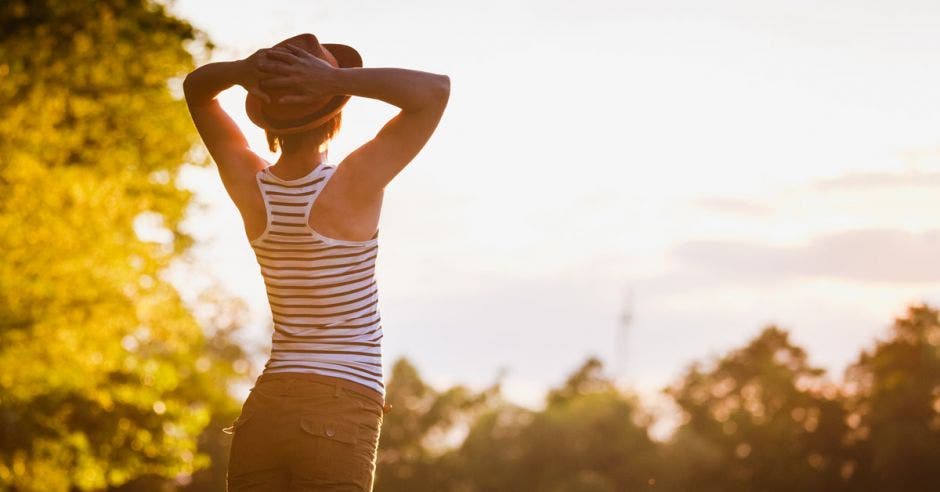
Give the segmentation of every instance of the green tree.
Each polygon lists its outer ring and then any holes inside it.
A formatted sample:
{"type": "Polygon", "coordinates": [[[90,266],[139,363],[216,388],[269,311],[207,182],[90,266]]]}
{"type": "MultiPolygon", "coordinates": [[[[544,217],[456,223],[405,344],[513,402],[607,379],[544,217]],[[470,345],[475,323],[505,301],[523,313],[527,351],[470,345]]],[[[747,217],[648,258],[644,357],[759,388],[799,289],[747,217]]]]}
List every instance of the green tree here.
{"type": "Polygon", "coordinates": [[[809,365],[804,350],[790,342],[787,332],[775,327],[769,327],[744,347],[733,351],[716,362],[713,368],[705,369],[698,362],[692,365],[681,380],[664,391],[676,401],[685,419],[672,437],[665,455],[671,471],[662,482],[665,489],[712,491],[744,490],[748,491],[843,490],[848,485],[841,474],[849,461],[840,442],[847,431],[844,404],[837,387],[824,380],[824,371],[809,365]]]}
{"type": "Polygon", "coordinates": [[[603,374],[601,361],[591,356],[563,385],[549,392],[546,407],[540,411],[532,411],[510,404],[499,405],[476,421],[462,446],[454,452],[459,456],[459,473],[464,481],[460,490],[477,491],[527,490],[562,491],[605,491],[640,490],[655,484],[658,464],[658,445],[649,437],[648,428],[653,419],[641,409],[637,396],[618,390],[611,380],[603,374]]]}
{"type": "Polygon", "coordinates": [[[425,383],[412,363],[405,358],[400,358],[393,365],[388,385],[388,401],[392,406],[392,411],[385,414],[380,439],[380,446],[377,462],[375,491],[452,490],[454,466],[449,461],[448,452],[453,445],[448,442],[456,432],[474,420],[477,414],[498,392],[498,384],[477,393],[459,385],[443,390],[438,390],[425,383]]]}
{"type": "Polygon", "coordinates": [[[940,320],[938,311],[926,305],[909,306],[906,316],[895,319],[889,339],[877,342],[874,349],[863,351],[858,360],[846,372],[846,386],[850,393],[852,413],[847,419],[852,429],[848,440],[857,458],[846,472],[852,475],[853,490],[902,491],[935,490],[940,482],[940,368],[940,320]]]}
{"type": "Polygon", "coordinates": [[[175,186],[176,176],[198,138],[179,93],[180,80],[195,64],[187,45],[213,47],[189,24],[168,14],[162,5],[146,0],[10,0],[0,3],[0,484],[23,490],[95,489],[122,483],[145,473],[166,477],[185,476],[209,465],[208,455],[198,449],[197,439],[214,416],[214,410],[230,399],[225,391],[231,376],[232,347],[207,336],[161,272],[192,243],[178,228],[190,201],[189,193],[175,186]]]}

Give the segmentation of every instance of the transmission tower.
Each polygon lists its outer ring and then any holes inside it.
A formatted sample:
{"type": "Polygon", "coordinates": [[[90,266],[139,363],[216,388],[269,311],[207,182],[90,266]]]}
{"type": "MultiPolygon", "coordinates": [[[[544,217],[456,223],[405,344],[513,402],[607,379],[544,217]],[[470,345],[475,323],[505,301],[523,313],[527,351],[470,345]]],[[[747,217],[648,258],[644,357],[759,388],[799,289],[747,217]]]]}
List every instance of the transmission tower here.
{"type": "Polygon", "coordinates": [[[626,383],[628,379],[628,350],[629,346],[628,341],[629,329],[634,319],[634,295],[632,289],[628,288],[624,288],[616,332],[615,349],[615,371],[616,379],[622,382],[626,383]]]}

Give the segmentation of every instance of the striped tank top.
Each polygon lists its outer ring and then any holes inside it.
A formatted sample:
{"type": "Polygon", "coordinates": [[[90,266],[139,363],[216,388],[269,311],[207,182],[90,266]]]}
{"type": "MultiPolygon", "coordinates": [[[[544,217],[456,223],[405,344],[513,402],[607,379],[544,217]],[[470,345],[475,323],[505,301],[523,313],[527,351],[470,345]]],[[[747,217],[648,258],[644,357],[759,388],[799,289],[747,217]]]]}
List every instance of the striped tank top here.
{"type": "Polygon", "coordinates": [[[378,230],[369,241],[340,240],[323,236],[308,225],[311,207],[337,168],[322,163],[304,177],[288,180],[279,178],[266,168],[255,174],[267,211],[266,230],[250,242],[261,270],[272,314],[274,328],[271,355],[261,374],[286,372],[318,374],[348,380],[370,388],[384,400],[385,394],[381,348],[382,331],[378,302],[377,284],[374,277],[378,246],[378,230]]]}

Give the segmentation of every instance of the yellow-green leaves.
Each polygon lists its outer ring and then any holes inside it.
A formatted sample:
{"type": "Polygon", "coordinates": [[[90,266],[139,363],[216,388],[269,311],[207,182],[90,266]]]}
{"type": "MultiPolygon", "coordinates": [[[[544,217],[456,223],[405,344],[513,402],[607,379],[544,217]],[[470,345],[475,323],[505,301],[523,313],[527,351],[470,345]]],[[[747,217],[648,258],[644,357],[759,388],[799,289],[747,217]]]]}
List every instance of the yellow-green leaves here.
{"type": "Polygon", "coordinates": [[[167,82],[192,70],[193,58],[184,47],[203,38],[187,22],[168,16],[161,5],[146,1],[13,1],[0,4],[0,169],[0,489],[44,490],[97,489],[120,484],[146,473],[172,478],[208,466],[209,456],[197,448],[197,440],[214,417],[224,421],[234,405],[226,391],[239,350],[226,343],[224,329],[209,338],[161,273],[191,242],[178,228],[189,204],[190,192],[176,188],[173,179],[199,140],[183,102],[172,94],[167,82]],[[137,232],[135,220],[154,216],[167,233],[160,242],[137,232]]]}

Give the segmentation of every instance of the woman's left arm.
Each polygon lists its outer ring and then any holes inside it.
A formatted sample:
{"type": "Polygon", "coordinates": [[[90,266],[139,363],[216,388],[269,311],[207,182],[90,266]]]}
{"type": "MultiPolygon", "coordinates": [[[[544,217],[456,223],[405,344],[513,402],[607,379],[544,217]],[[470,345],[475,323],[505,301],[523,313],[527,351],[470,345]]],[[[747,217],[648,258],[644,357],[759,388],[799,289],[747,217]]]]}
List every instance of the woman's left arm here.
{"type": "Polygon", "coordinates": [[[249,148],[247,140],[237,125],[223,109],[216,98],[219,93],[235,85],[242,85],[251,93],[265,100],[269,100],[269,96],[259,87],[259,73],[256,67],[259,61],[264,57],[267,50],[263,49],[242,60],[209,63],[198,68],[186,76],[183,86],[188,107],[194,123],[207,149],[218,167],[221,176],[226,187],[245,178],[252,178],[260,165],[257,157],[249,148]]]}

